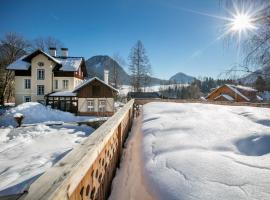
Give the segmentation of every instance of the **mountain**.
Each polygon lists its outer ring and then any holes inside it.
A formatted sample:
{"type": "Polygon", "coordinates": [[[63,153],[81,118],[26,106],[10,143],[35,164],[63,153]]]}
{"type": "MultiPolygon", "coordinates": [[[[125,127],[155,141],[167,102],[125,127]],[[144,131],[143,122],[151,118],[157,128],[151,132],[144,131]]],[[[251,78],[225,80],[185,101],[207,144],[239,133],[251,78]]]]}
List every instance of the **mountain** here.
{"type": "MultiPolygon", "coordinates": [[[[127,85],[131,84],[130,83],[130,77],[127,73],[115,60],[110,57],[106,55],[99,55],[91,57],[87,60],[86,61],[86,66],[89,78],[90,77],[96,76],[103,80],[104,76],[104,69],[109,70],[109,80],[112,80],[112,73],[114,65],[119,73],[119,76],[121,79],[122,84],[127,85]]],[[[157,78],[151,77],[150,78],[150,85],[156,85],[160,84],[163,80],[157,78]]]]}
{"type": "Polygon", "coordinates": [[[176,81],[178,83],[191,83],[195,78],[191,76],[185,74],[181,72],[178,73],[172,76],[169,80],[172,81],[176,81]]]}
{"type": "Polygon", "coordinates": [[[251,85],[255,83],[258,76],[262,76],[264,78],[268,78],[270,73],[270,66],[265,66],[267,67],[264,67],[251,73],[244,77],[237,80],[242,84],[247,85],[251,85]],[[267,77],[265,76],[268,75],[267,77]]]}
{"type": "Polygon", "coordinates": [[[99,55],[91,57],[87,60],[86,61],[86,65],[88,76],[91,77],[96,76],[103,80],[104,78],[104,69],[109,70],[109,79],[112,80],[112,73],[114,65],[115,67],[119,74],[119,77],[121,77],[121,82],[123,82],[123,84],[127,84],[129,81],[129,76],[121,66],[113,59],[106,55],[99,55]]]}

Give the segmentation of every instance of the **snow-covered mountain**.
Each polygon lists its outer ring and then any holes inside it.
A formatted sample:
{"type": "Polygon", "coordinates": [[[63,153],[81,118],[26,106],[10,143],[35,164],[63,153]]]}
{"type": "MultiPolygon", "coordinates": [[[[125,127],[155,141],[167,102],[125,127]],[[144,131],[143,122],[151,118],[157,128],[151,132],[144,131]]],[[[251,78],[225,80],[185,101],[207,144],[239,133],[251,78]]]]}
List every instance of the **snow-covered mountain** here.
{"type": "Polygon", "coordinates": [[[177,81],[175,82],[185,84],[187,83],[191,83],[195,78],[191,76],[185,74],[181,72],[178,73],[174,75],[170,78],[170,81],[177,81]]]}
{"type": "Polygon", "coordinates": [[[256,72],[251,73],[244,77],[239,79],[240,83],[246,85],[251,85],[255,83],[258,76],[263,76],[261,77],[266,78],[267,73],[268,75],[267,79],[268,77],[269,79],[270,70],[270,66],[266,66],[268,67],[265,67],[255,71],[256,72]]]}

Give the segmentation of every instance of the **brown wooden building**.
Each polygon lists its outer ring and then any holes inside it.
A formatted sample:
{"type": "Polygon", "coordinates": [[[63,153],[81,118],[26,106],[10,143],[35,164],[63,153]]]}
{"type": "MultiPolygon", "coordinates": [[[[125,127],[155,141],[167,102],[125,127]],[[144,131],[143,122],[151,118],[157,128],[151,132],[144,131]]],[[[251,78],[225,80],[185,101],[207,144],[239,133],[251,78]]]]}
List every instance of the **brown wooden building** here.
{"type": "Polygon", "coordinates": [[[257,90],[254,89],[249,87],[238,85],[234,85],[226,84],[224,85],[219,87],[212,91],[206,98],[211,101],[223,101],[242,102],[253,102],[260,101],[261,99],[257,94],[257,90]]]}
{"type": "Polygon", "coordinates": [[[114,114],[114,98],[118,91],[114,88],[108,84],[96,77],[90,79],[85,81],[79,85],[72,91],[58,92],[47,95],[46,101],[47,105],[51,105],[53,109],[54,108],[75,113],[79,115],[85,115],[106,116],[110,116],[114,114]]]}

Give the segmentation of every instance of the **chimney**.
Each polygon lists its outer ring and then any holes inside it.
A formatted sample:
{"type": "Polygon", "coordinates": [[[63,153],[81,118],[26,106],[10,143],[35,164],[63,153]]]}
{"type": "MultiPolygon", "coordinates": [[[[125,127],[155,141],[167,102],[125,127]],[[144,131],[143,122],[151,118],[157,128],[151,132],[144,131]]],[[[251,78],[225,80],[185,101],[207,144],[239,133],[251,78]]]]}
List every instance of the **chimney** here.
{"type": "Polygon", "coordinates": [[[109,71],[108,70],[104,70],[104,82],[107,84],[109,84],[109,71]]]}
{"type": "Polygon", "coordinates": [[[68,48],[61,48],[62,56],[63,57],[68,57],[68,48]]]}
{"type": "Polygon", "coordinates": [[[56,56],[56,48],[54,47],[50,47],[49,50],[50,55],[52,56],[56,56]]]}

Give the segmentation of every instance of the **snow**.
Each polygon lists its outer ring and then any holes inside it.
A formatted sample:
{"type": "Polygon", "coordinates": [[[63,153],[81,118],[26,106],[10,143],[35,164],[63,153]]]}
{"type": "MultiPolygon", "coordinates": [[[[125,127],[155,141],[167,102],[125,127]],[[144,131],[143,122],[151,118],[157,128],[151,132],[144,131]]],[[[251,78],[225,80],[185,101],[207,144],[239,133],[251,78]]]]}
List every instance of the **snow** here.
{"type": "Polygon", "coordinates": [[[91,127],[86,126],[64,125],[60,125],[48,126],[43,124],[39,124],[36,126],[32,126],[16,128],[9,127],[5,128],[0,128],[0,183],[0,196],[12,194],[17,194],[22,192],[47,169],[49,168],[75,147],[77,144],[82,142],[93,130],[91,127]]]}
{"type": "Polygon", "coordinates": [[[25,56],[22,56],[22,57],[15,61],[9,65],[8,65],[7,69],[10,70],[28,70],[30,66],[30,63],[23,61],[23,58],[25,58],[25,56]]]}
{"type": "Polygon", "coordinates": [[[6,111],[1,117],[0,115],[0,127],[3,126],[16,126],[17,124],[14,119],[14,114],[16,113],[20,113],[24,115],[23,123],[27,124],[38,123],[54,121],[72,122],[77,121],[83,121],[96,117],[86,116],[75,116],[74,114],[67,112],[59,111],[61,110],[52,109],[41,104],[36,102],[28,102],[19,105],[6,111]]]}
{"type": "Polygon", "coordinates": [[[23,116],[23,114],[19,113],[15,113],[13,117],[16,118],[24,117],[23,116]]]}
{"type": "Polygon", "coordinates": [[[77,71],[80,65],[81,65],[82,60],[83,59],[79,57],[77,58],[73,57],[61,58],[57,57],[57,59],[62,65],[63,66],[59,69],[62,71],[77,71]]]}
{"type": "Polygon", "coordinates": [[[236,89],[238,88],[233,85],[231,85],[227,84],[227,86],[237,94],[243,98],[248,101],[250,101],[249,98],[248,98],[236,89]]]}
{"type": "MultiPolygon", "coordinates": [[[[186,87],[190,84],[170,84],[166,85],[158,85],[148,86],[144,88],[144,91],[147,92],[157,92],[165,90],[169,88],[182,87],[186,87]]],[[[119,94],[123,96],[125,96],[129,93],[127,92],[133,92],[133,89],[131,85],[122,85],[120,89],[119,90],[119,94]]]]}
{"type": "Polygon", "coordinates": [[[72,92],[73,91],[63,91],[59,92],[55,92],[48,95],[51,96],[62,96],[73,97],[77,96],[77,94],[72,92]]]}
{"type": "Polygon", "coordinates": [[[258,95],[256,95],[257,100],[259,101],[263,101],[264,99],[258,95]]]}
{"type": "Polygon", "coordinates": [[[235,85],[237,86],[231,85],[232,86],[238,89],[249,91],[253,91],[256,92],[257,90],[253,88],[241,85],[235,85]]]}
{"type": "MultiPolygon", "coordinates": [[[[44,51],[43,51],[39,49],[36,51],[40,51],[41,52],[51,59],[58,64],[61,64],[61,62],[57,59],[44,51]]],[[[27,55],[29,56],[32,54],[27,55]]],[[[33,54],[35,52],[34,50],[33,54]]]]}
{"type": "MultiPolygon", "coordinates": [[[[60,64],[62,65],[60,69],[62,71],[77,71],[83,60],[83,58],[81,57],[69,57],[65,58],[59,57],[54,57],[47,53],[41,50],[38,50],[58,64],[60,64]]],[[[12,70],[28,70],[31,64],[25,61],[23,61],[23,59],[31,55],[32,53],[30,54],[22,57],[17,60],[9,65],[7,68],[7,69],[12,70]]],[[[32,52],[35,53],[36,51],[32,52]]]]}
{"type": "Polygon", "coordinates": [[[156,199],[149,191],[149,187],[145,181],[144,183],[144,177],[142,168],[141,152],[142,154],[141,147],[141,141],[142,135],[140,129],[141,118],[138,118],[133,121],[132,129],[127,140],[125,144],[125,148],[123,149],[121,161],[120,165],[120,169],[117,170],[115,178],[113,180],[112,187],[112,191],[109,200],[130,200],[128,199],[149,200],[156,199]]]}
{"type": "Polygon", "coordinates": [[[0,196],[12,194],[17,194],[22,192],[47,169],[53,165],[76,146],[77,144],[82,142],[86,137],[94,131],[94,129],[85,125],[80,126],[73,122],[98,120],[96,117],[86,116],[75,116],[70,113],[52,109],[36,102],[30,102],[28,103],[24,103],[8,110],[0,117],[0,196]],[[13,128],[17,125],[14,119],[14,116],[19,116],[24,115],[23,125],[17,128],[13,128]]]}
{"type": "Polygon", "coordinates": [[[218,96],[215,98],[215,100],[220,98],[221,96],[228,100],[229,101],[235,101],[233,100],[235,99],[230,96],[226,94],[222,94],[218,96]]]}
{"type": "Polygon", "coordinates": [[[239,199],[270,199],[270,112],[270,108],[263,108],[239,106],[229,106],[189,103],[184,104],[170,103],[160,103],[147,103],[143,109],[142,131],[143,135],[142,143],[144,174],[144,182],[149,183],[152,193],[154,193],[161,199],[179,199],[183,200],[200,199],[216,200],[220,199],[224,200],[239,199]]]}

